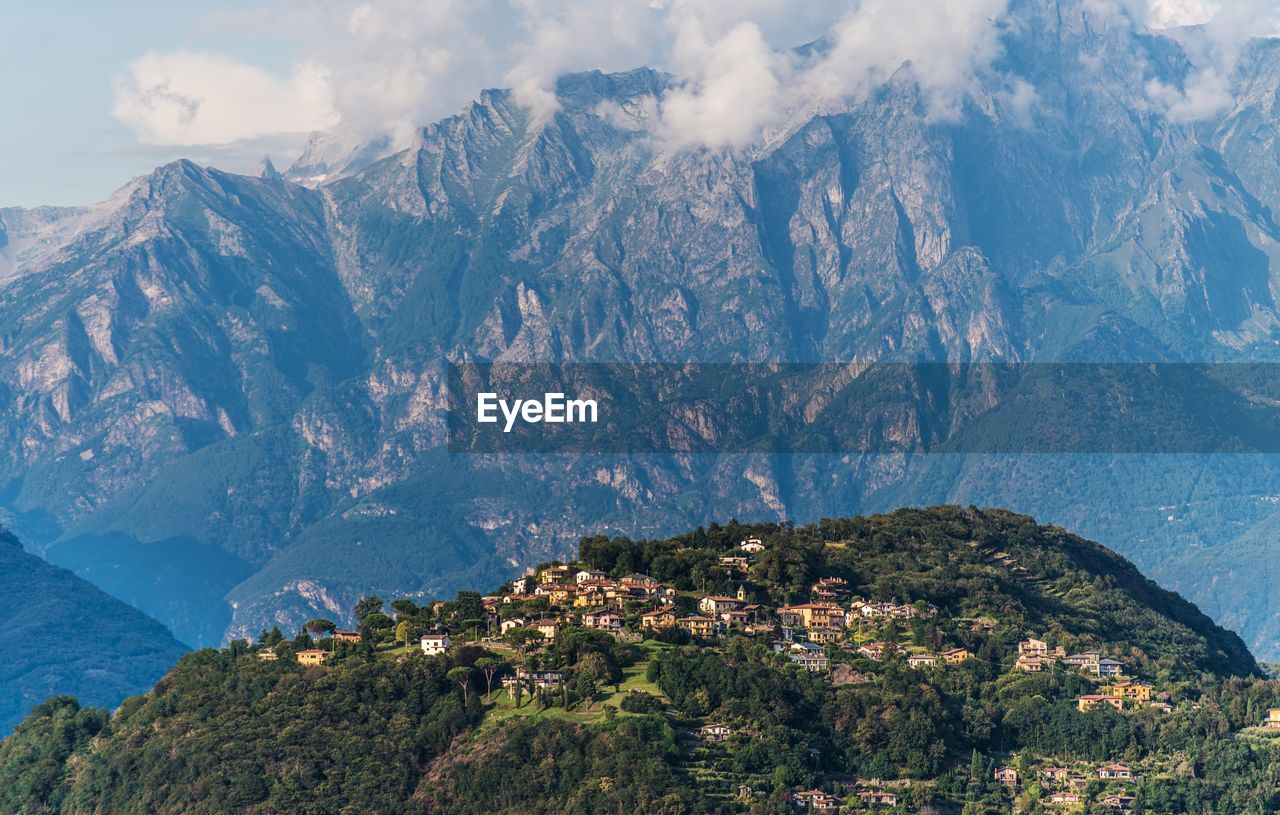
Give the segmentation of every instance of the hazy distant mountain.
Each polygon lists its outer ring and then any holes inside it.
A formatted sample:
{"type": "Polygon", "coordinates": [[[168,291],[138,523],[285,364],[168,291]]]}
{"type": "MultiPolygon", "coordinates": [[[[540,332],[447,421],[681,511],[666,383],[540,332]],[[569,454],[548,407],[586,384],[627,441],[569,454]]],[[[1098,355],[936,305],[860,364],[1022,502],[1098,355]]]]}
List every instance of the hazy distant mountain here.
{"type": "MultiPolygon", "coordinates": [[[[1206,573],[1233,538],[1275,511],[1275,459],[947,458],[768,456],[514,459],[450,456],[443,451],[443,360],[950,360],[1277,359],[1280,348],[1280,154],[1276,149],[1280,47],[1258,43],[1243,57],[1237,105],[1207,124],[1171,123],[1145,96],[1150,78],[1178,87],[1192,70],[1177,41],[1110,23],[1080,0],[1016,3],[1002,61],[954,122],[932,120],[907,67],[868,99],[818,114],[801,112],[758,147],[737,152],[662,152],[651,136],[653,102],[671,81],[656,70],[567,76],[560,84],[561,113],[539,126],[503,91],[488,91],[456,116],[424,128],[408,150],[320,137],[284,176],[242,177],[177,162],[135,182],[106,204],[81,210],[0,211],[0,416],[0,502],[32,546],[162,620],[193,645],[317,614],[344,615],[361,592],[438,591],[497,579],[518,564],[569,545],[584,528],[659,535],[714,517],[812,517],[941,500],[1008,504],[1099,538],[1161,576],[1173,551],[1195,561],[1184,573],[1206,573]],[[1012,75],[1035,87],[1033,105],[1009,94],[1012,75]]],[[[1247,608],[1233,624],[1265,656],[1280,620],[1242,570],[1215,583],[1177,582],[1208,609],[1247,608]]]]}
{"type": "Polygon", "coordinates": [[[19,541],[0,527],[0,611],[6,623],[0,633],[0,644],[6,655],[0,671],[0,733],[6,733],[34,706],[54,694],[73,694],[96,705],[114,707],[126,696],[146,691],[186,649],[160,624],[66,571],[23,551],[19,541]]]}
{"type": "Polygon", "coordinates": [[[299,156],[286,171],[285,176],[288,180],[310,187],[315,187],[354,173],[395,152],[391,139],[383,137],[370,140],[346,137],[336,132],[318,132],[311,135],[299,156]]]}

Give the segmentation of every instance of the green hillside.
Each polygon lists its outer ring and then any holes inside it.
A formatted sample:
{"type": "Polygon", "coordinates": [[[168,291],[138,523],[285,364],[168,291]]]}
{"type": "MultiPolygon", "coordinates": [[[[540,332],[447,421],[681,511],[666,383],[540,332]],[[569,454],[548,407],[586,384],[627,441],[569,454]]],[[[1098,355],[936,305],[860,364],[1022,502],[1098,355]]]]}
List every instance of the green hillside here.
{"type": "Polygon", "coordinates": [[[13,536],[0,527],[0,619],[5,620],[0,635],[0,732],[8,732],[32,707],[54,694],[75,694],[87,704],[113,706],[127,696],[147,689],[186,650],[162,625],[69,572],[24,551],[13,536]]]}
{"type": "Polygon", "coordinates": [[[728,524],[660,541],[592,538],[582,542],[583,558],[599,568],[641,571],[691,590],[701,576],[714,574],[717,556],[748,536],[772,545],[758,561],[779,601],[803,601],[809,583],[826,574],[846,577],[852,594],[927,601],[954,617],[994,616],[1013,637],[1027,630],[1062,638],[1072,651],[1103,642],[1123,651],[1146,671],[1184,677],[1206,672],[1222,675],[1246,675],[1259,669],[1240,637],[1216,625],[1193,605],[1144,577],[1130,562],[1106,548],[1055,527],[1037,525],[1032,518],[998,510],[980,511],[942,507],[928,510],[907,510],[846,520],[825,520],[814,526],[728,524]]]}
{"type": "Polygon", "coordinates": [[[1238,639],[1098,545],[1009,512],[941,507],[797,527],[729,523],[665,540],[584,539],[578,563],[548,566],[527,582],[428,605],[366,597],[358,604],[359,630],[333,637],[333,623],[316,619],[293,639],[275,630],[223,650],[191,653],[149,694],[127,701],[112,717],[61,697],[39,707],[0,748],[0,811],[22,813],[447,813],[451,815],[593,815],[597,813],[787,813],[831,802],[832,812],[1033,813],[1067,811],[1252,815],[1276,811],[1280,742],[1263,723],[1280,701],[1280,683],[1266,679],[1238,639]],[[425,654],[417,638],[445,630],[451,638],[443,654],[425,654]],[[617,601],[596,609],[592,593],[624,591],[617,601]],[[719,623],[702,613],[719,603],[729,610],[719,623]]]}

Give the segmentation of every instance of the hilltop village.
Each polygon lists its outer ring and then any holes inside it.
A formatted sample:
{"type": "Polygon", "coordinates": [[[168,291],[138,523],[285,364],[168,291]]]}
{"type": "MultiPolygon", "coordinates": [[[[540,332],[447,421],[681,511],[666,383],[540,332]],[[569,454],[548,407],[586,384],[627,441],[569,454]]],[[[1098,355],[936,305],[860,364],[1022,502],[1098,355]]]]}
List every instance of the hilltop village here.
{"type": "Polygon", "coordinates": [[[572,562],[548,561],[488,592],[460,591],[452,598],[351,596],[352,614],[338,621],[320,617],[263,631],[256,638],[187,654],[150,692],[105,712],[60,696],[37,706],[0,748],[0,811],[40,813],[379,813],[386,815],[792,815],[847,813],[886,815],[1112,815],[1266,815],[1280,808],[1280,690],[1237,637],[1105,547],[1002,510],[938,507],[812,524],[714,524],[666,539],[584,537],[572,562]]]}
{"type": "MultiPolygon", "coordinates": [[[[1000,618],[1000,603],[970,605],[970,614],[941,608],[926,596],[870,594],[855,589],[846,573],[816,573],[797,583],[763,537],[743,537],[708,558],[704,549],[696,567],[674,581],[623,568],[633,560],[604,540],[584,542],[580,561],[545,563],[487,595],[464,592],[455,600],[418,605],[408,600],[393,601],[389,614],[378,597],[362,600],[359,629],[343,630],[326,620],[311,621],[292,643],[269,631],[254,648],[261,660],[295,659],[300,665],[321,668],[363,647],[405,657],[418,650],[428,658],[448,660],[463,697],[478,696],[496,719],[542,715],[577,717],[652,714],[671,708],[674,694],[663,692],[663,671],[674,652],[745,656],[774,670],[793,670],[829,686],[867,689],[913,677],[935,684],[956,685],[987,677],[1004,688],[1051,678],[1027,703],[1082,718],[1167,716],[1200,705],[1161,655],[1142,654],[1143,669],[1124,662],[1134,648],[1109,647],[1062,630],[1038,630],[1000,618]]],[[[1121,747],[1093,761],[1017,749],[990,756],[952,756],[937,742],[919,763],[872,762],[876,775],[840,776],[796,774],[820,784],[782,789],[748,773],[714,778],[743,806],[770,796],[795,812],[923,811],[941,792],[929,775],[949,761],[969,759],[972,773],[981,774],[992,801],[1002,798],[1013,811],[1134,811],[1140,778],[1177,772],[1169,761],[1121,747]]],[[[679,720],[682,736],[708,755],[748,749],[763,733],[749,721],[713,711],[709,689],[693,682],[679,720]]],[[[991,562],[1017,576],[1026,570],[1004,552],[992,552],[991,562]]],[[[1256,722],[1260,729],[1280,729],[1280,708],[1256,722]]],[[[1054,726],[1078,727],[1062,718],[1054,726]]]]}

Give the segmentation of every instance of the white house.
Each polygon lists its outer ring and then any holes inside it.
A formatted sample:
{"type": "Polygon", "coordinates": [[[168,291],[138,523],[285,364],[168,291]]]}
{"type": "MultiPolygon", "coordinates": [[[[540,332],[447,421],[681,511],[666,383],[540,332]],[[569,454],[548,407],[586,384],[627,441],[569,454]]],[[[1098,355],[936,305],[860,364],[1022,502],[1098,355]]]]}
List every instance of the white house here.
{"type": "Polygon", "coordinates": [[[738,546],[742,551],[754,554],[763,551],[765,547],[760,539],[751,538],[742,541],[738,546]]]}
{"type": "Polygon", "coordinates": [[[710,742],[721,742],[725,741],[734,735],[734,731],[726,725],[715,723],[702,726],[698,729],[697,734],[702,740],[710,742]]]}
{"type": "Polygon", "coordinates": [[[449,649],[451,642],[447,633],[433,633],[421,636],[421,647],[424,653],[431,655],[436,655],[443,654],[449,649]]]}
{"type": "Polygon", "coordinates": [[[737,598],[722,596],[708,596],[700,599],[699,604],[699,611],[709,616],[717,617],[725,612],[737,609],[746,604],[737,598]]]}
{"type": "Polygon", "coordinates": [[[528,688],[535,689],[551,690],[559,688],[563,683],[563,674],[555,671],[530,671],[520,667],[514,676],[508,675],[502,679],[502,685],[507,689],[509,693],[513,693],[517,685],[528,688]]]}

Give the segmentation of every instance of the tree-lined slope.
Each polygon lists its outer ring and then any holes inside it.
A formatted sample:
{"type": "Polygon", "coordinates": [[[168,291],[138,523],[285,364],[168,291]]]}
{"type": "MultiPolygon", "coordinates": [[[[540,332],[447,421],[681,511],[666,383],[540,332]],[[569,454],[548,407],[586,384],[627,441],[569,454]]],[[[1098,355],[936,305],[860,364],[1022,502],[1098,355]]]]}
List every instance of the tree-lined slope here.
{"type": "MultiPolygon", "coordinates": [[[[1099,545],[1005,511],[939,507],[806,526],[719,524],[665,540],[583,539],[580,566],[618,580],[642,568],[664,584],[682,616],[739,585],[762,629],[728,625],[719,635],[690,637],[681,627],[647,631],[661,641],[635,637],[644,603],[624,603],[625,628],[614,635],[566,623],[550,642],[520,626],[486,639],[482,598],[473,592],[439,604],[392,603],[400,622],[385,617],[381,599],[364,600],[359,642],[322,638],[323,664],[304,667],[294,659],[320,655],[306,631],[292,641],[268,631],[257,642],[189,654],[149,694],[128,700],[112,718],[62,697],[39,707],[0,748],[0,808],[13,812],[117,815],[187,813],[448,813],[452,815],[593,815],[600,812],[705,813],[787,813],[806,791],[860,801],[866,795],[892,795],[903,805],[945,813],[1037,812],[1057,781],[1041,781],[1041,767],[1068,774],[1118,761],[1141,777],[1081,783],[1081,796],[1094,803],[1116,794],[1164,815],[1194,810],[1212,815],[1260,815],[1276,802],[1270,774],[1280,767],[1280,749],[1252,727],[1280,702],[1280,683],[1264,680],[1239,639],[1099,545]],[[1094,650],[1123,660],[1130,674],[1148,678],[1160,697],[1081,713],[1076,700],[1099,682],[1061,663],[1029,673],[1015,662],[1018,645],[1031,633],[1056,646],[1094,650]],[[852,609],[859,597],[905,603],[921,615],[860,622],[823,647],[830,668],[805,669],[793,660],[790,636],[813,639],[818,632],[781,623],[784,605],[815,599],[822,578],[842,594],[837,604],[852,609]],[[401,643],[443,625],[453,634],[448,650],[431,656],[401,643]],[[556,685],[534,692],[500,680],[517,670],[554,672],[556,685]],[[909,660],[940,642],[956,645],[962,659],[922,666],[909,660]],[[746,573],[725,574],[719,558],[740,555],[743,540],[756,540],[746,573]],[[871,635],[895,643],[876,658],[857,645],[871,635]],[[1006,786],[992,776],[998,766],[1016,767],[1022,780],[1006,786]],[[706,738],[705,725],[723,727],[725,738],[706,738]]],[[[548,604],[504,587],[512,603],[494,602],[491,613],[508,620],[548,604]]],[[[307,628],[322,636],[334,623],[316,619],[307,628]]]]}

